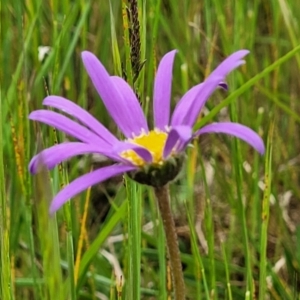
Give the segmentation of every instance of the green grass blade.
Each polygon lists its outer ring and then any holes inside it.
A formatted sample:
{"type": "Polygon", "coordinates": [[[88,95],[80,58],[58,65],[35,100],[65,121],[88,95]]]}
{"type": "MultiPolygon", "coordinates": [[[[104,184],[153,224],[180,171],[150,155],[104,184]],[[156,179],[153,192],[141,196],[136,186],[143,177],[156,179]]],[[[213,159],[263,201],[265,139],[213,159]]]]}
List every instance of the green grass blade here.
{"type": "Polygon", "coordinates": [[[127,294],[127,299],[135,299],[140,300],[141,270],[141,262],[140,264],[141,256],[141,191],[142,187],[136,183],[130,180],[126,180],[126,186],[128,201],[128,248],[129,246],[128,257],[129,260],[128,265],[128,276],[126,288],[127,294]]]}
{"type": "Polygon", "coordinates": [[[101,246],[114,228],[126,214],[127,205],[128,205],[126,201],[125,200],[122,204],[115,212],[107,222],[101,229],[99,233],[88,249],[84,254],[81,260],[79,271],[78,282],[77,290],[81,287],[81,284],[87,271],[87,269],[90,264],[92,260],[97,254],[101,246]]]}
{"type": "Polygon", "coordinates": [[[110,25],[111,31],[112,49],[112,53],[114,64],[114,73],[119,76],[123,75],[122,74],[122,69],[120,55],[118,44],[117,36],[115,28],[115,21],[113,13],[113,12],[111,1],[111,0],[109,1],[110,9],[110,25]]]}
{"type": "Polygon", "coordinates": [[[1,286],[1,290],[0,294],[2,299],[13,299],[12,286],[13,288],[10,261],[10,253],[9,234],[10,234],[8,217],[9,207],[7,204],[7,198],[5,186],[5,170],[4,166],[3,145],[3,130],[2,126],[3,122],[2,97],[0,90],[0,255],[1,259],[0,262],[1,286]]]}
{"type": "MultiPolygon", "coordinates": [[[[80,36],[81,31],[88,16],[89,10],[90,12],[91,5],[89,1],[87,1],[85,6],[82,12],[82,14],[77,25],[73,36],[71,42],[69,46],[66,54],[63,60],[63,63],[60,69],[57,77],[55,81],[55,85],[53,91],[55,92],[59,90],[59,88],[62,84],[63,77],[67,68],[70,63],[70,60],[74,52],[75,47],[78,40],[80,36]]],[[[74,8],[73,7],[74,12],[72,13],[76,13],[76,9],[74,8]]],[[[79,6],[80,2],[77,2],[77,6],[79,6]]]]}
{"type": "Polygon", "coordinates": [[[273,123],[269,132],[267,145],[265,165],[265,186],[263,198],[262,203],[261,228],[260,241],[260,254],[259,271],[260,269],[259,278],[259,300],[264,300],[266,297],[266,288],[267,290],[266,282],[267,272],[266,274],[267,266],[267,249],[268,233],[268,229],[270,210],[269,208],[270,204],[271,187],[272,179],[272,154],[273,148],[272,143],[273,137],[274,125],[273,123]]]}

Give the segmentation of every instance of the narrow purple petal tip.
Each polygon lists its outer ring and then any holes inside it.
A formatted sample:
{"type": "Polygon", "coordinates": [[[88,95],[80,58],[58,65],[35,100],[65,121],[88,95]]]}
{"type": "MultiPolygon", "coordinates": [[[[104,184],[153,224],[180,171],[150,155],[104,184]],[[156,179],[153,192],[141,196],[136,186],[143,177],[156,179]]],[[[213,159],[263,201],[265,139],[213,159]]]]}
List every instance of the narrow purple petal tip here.
{"type": "Polygon", "coordinates": [[[113,166],[104,167],[102,168],[84,175],[78,178],[73,181],[59,192],[55,197],[52,202],[49,210],[51,214],[55,213],[59,208],[69,200],[83,191],[92,186],[98,183],[100,183],[110,178],[126,172],[134,170],[136,168],[132,166],[118,165],[111,165],[113,166]]]}
{"type": "Polygon", "coordinates": [[[264,154],[265,150],[264,142],[263,141],[261,137],[254,131],[248,127],[245,126],[238,123],[225,122],[223,123],[213,123],[205,126],[196,132],[195,135],[196,136],[207,133],[222,133],[237,137],[238,138],[244,141],[250,145],[255,149],[262,155],[264,154]]]}
{"type": "MultiPolygon", "coordinates": [[[[133,92],[129,91],[129,87],[122,82],[117,88],[114,81],[113,81],[105,68],[95,55],[87,51],[82,52],[82,57],[83,63],[88,74],[94,86],[101,98],[109,113],[115,122],[126,137],[131,138],[133,134],[139,135],[141,130],[141,125],[144,121],[141,116],[139,119],[140,122],[136,122],[135,116],[133,115],[130,107],[126,101],[129,99],[133,104],[133,92]]],[[[135,111],[137,111],[137,107],[135,107],[135,111]]],[[[144,128],[145,130],[148,128],[144,128]]]]}
{"type": "Polygon", "coordinates": [[[155,79],[154,86],[153,104],[154,118],[154,124],[156,128],[163,130],[169,125],[170,113],[170,106],[172,86],[172,73],[174,60],[177,50],[173,50],[164,55],[164,56],[160,62],[155,79]]]}
{"type": "Polygon", "coordinates": [[[29,119],[44,123],[50,126],[52,126],[59,130],[84,142],[97,144],[106,147],[110,145],[104,140],[87,128],[81,125],[61,114],[48,110],[36,110],[29,114],[29,119]]]}
{"type": "Polygon", "coordinates": [[[39,156],[37,155],[33,157],[30,162],[28,166],[28,168],[29,172],[33,175],[38,173],[43,164],[42,165],[42,160],[39,161],[39,156]]]}
{"type": "Polygon", "coordinates": [[[232,71],[241,65],[245,63],[245,61],[241,59],[250,52],[247,50],[239,50],[228,57],[214,70],[202,84],[195,86],[184,95],[176,107],[173,114],[172,118],[171,125],[184,125],[193,126],[201,110],[211,95],[216,89],[219,85],[223,88],[227,89],[227,86],[224,81],[226,76],[232,71]]]}
{"type": "Polygon", "coordinates": [[[47,96],[43,101],[43,105],[52,107],[61,110],[74,117],[100,137],[104,140],[109,144],[112,144],[117,141],[116,137],[111,134],[107,128],[106,128],[96,119],[87,111],[82,108],[73,102],[69,100],[59,96],[47,96]]]}
{"type": "Polygon", "coordinates": [[[100,154],[110,158],[115,161],[120,161],[119,156],[115,154],[106,147],[101,147],[97,145],[85,143],[73,142],[69,142],[67,143],[62,143],[43,150],[38,154],[34,156],[30,162],[29,167],[29,171],[33,174],[38,173],[41,167],[44,166],[50,170],[60,163],[72,158],[73,157],[78,155],[93,154],[100,154]]]}

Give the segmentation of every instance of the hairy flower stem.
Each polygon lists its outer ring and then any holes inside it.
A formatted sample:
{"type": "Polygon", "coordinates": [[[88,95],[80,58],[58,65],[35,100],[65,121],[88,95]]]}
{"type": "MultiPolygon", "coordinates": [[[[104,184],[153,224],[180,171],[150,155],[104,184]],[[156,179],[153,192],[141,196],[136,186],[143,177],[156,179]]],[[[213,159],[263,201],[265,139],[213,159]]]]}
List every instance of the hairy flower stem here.
{"type": "Polygon", "coordinates": [[[160,212],[163,222],[169,256],[170,263],[174,289],[175,293],[175,300],[185,300],[185,288],[183,275],[179,249],[177,237],[174,220],[172,214],[170,204],[170,198],[169,187],[170,186],[166,185],[162,187],[153,188],[157,199],[160,212]]]}

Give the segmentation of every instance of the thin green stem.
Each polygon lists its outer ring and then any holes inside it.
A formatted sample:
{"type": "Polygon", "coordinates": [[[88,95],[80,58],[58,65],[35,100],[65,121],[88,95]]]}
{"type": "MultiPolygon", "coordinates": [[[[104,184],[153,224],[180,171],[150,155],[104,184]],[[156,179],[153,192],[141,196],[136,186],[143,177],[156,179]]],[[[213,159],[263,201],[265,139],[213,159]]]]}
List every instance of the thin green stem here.
{"type": "Polygon", "coordinates": [[[185,287],[183,275],[179,249],[177,236],[175,228],[175,223],[172,214],[170,204],[170,199],[169,186],[165,184],[165,186],[157,188],[153,188],[157,199],[160,212],[165,232],[168,250],[172,276],[176,300],[185,300],[185,287]]]}
{"type": "Polygon", "coordinates": [[[259,281],[259,300],[262,300],[266,298],[266,292],[267,288],[266,284],[267,270],[267,251],[268,229],[270,213],[270,200],[269,202],[271,192],[272,174],[272,153],[273,143],[272,138],[273,140],[274,123],[272,123],[270,128],[267,146],[266,158],[265,165],[265,187],[264,194],[262,202],[261,227],[260,244],[260,259],[259,268],[260,272],[259,281]]]}
{"type": "Polygon", "coordinates": [[[140,264],[141,256],[141,194],[141,190],[140,186],[133,181],[127,180],[126,186],[127,184],[128,206],[128,237],[129,257],[128,288],[128,299],[133,299],[140,300],[141,270],[141,262],[140,264]]]}
{"type": "Polygon", "coordinates": [[[11,272],[10,264],[9,237],[10,232],[7,219],[8,205],[6,197],[5,188],[5,178],[4,159],[3,152],[2,123],[2,100],[0,97],[0,271],[0,281],[1,287],[0,292],[0,296],[3,299],[13,299],[12,295],[11,272]]]}

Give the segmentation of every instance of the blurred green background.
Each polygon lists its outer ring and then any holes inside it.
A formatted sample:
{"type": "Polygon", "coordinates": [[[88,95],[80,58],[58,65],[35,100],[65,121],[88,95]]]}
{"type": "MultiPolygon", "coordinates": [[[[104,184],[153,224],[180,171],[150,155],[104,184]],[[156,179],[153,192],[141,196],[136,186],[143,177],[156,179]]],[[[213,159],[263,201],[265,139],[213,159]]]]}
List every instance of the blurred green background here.
{"type": "MultiPolygon", "coordinates": [[[[178,181],[172,185],[172,206],[176,222],[187,289],[188,299],[299,299],[300,279],[300,188],[299,179],[300,156],[299,124],[300,120],[299,45],[300,12],[297,1],[279,0],[259,0],[247,1],[211,0],[201,1],[139,0],[138,5],[141,48],[141,62],[145,62],[134,86],[151,124],[153,79],[157,65],[163,54],[172,49],[179,49],[174,66],[172,108],[188,88],[202,81],[227,56],[238,49],[248,49],[252,52],[246,58],[246,64],[228,76],[229,92],[219,90],[211,97],[203,113],[209,121],[228,120],[237,121],[256,130],[269,145],[267,154],[261,158],[246,144],[221,135],[206,136],[196,141],[188,153],[186,164],[178,181]],[[231,105],[221,108],[220,104],[225,97],[231,105]]],[[[128,225],[128,197],[121,178],[116,178],[95,187],[70,202],[53,217],[48,216],[48,206],[53,194],[78,175],[109,162],[95,161],[95,157],[75,158],[49,173],[44,170],[37,176],[30,176],[27,167],[31,157],[41,150],[67,138],[47,126],[28,121],[27,116],[31,111],[42,107],[42,100],[49,94],[61,95],[86,108],[113,132],[119,134],[85,73],[80,57],[81,50],[89,50],[96,54],[112,75],[128,76],[130,54],[128,9],[132,1],[42,0],[13,1],[1,0],[0,177],[1,299],[129,299],[133,288],[141,299],[169,299],[170,294],[167,257],[163,232],[151,189],[144,187],[137,188],[141,211],[135,224],[140,228],[141,241],[135,264],[141,267],[139,280],[130,276],[128,263],[131,251],[126,237],[132,233],[128,225]],[[42,51],[48,52],[41,58],[42,51]]]]}

